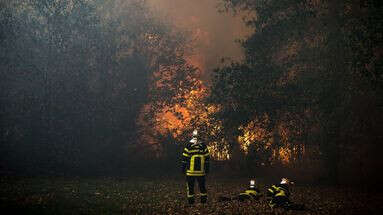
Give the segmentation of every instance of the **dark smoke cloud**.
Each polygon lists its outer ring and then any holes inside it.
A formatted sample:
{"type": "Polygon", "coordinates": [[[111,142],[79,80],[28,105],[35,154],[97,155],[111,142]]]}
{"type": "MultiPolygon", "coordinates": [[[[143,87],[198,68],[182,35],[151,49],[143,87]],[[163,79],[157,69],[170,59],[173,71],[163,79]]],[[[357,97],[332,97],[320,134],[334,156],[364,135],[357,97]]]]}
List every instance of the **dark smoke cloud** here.
{"type": "Polygon", "coordinates": [[[172,21],[176,26],[192,32],[194,39],[195,37],[194,52],[192,56],[191,55],[192,62],[202,70],[204,79],[208,79],[209,74],[212,69],[218,66],[221,58],[228,57],[234,60],[240,60],[243,58],[243,54],[239,44],[234,41],[237,39],[242,38],[250,33],[250,29],[246,27],[242,21],[240,16],[234,16],[231,14],[218,12],[218,8],[221,0],[148,0],[146,1],[159,17],[162,17],[172,21]]]}

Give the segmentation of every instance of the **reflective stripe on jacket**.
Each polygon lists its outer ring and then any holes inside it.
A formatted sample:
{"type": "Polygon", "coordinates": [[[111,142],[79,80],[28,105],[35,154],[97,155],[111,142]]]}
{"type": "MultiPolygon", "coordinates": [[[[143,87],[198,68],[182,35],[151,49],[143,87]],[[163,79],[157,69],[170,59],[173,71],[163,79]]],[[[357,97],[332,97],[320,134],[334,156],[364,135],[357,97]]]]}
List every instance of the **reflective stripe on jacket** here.
{"type": "Polygon", "coordinates": [[[182,169],[184,173],[186,170],[186,175],[191,176],[203,176],[207,173],[209,172],[209,159],[210,157],[209,152],[205,144],[197,143],[195,144],[190,144],[186,147],[184,148],[182,156],[182,169]]]}
{"type": "Polygon", "coordinates": [[[259,196],[260,195],[259,191],[258,191],[254,189],[247,189],[249,190],[244,191],[246,192],[240,193],[240,196],[248,196],[252,198],[255,198],[259,196]]]}
{"type": "Polygon", "coordinates": [[[280,185],[276,186],[277,185],[273,185],[269,188],[268,188],[267,192],[268,196],[275,197],[283,197],[281,196],[289,197],[290,194],[287,186],[280,185]]]}

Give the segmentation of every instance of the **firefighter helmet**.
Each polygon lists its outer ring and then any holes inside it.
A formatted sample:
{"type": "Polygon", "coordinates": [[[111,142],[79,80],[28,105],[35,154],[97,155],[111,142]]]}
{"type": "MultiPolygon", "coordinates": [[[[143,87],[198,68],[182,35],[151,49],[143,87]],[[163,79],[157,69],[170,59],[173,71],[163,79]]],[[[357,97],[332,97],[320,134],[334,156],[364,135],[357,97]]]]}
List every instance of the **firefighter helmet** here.
{"type": "Polygon", "coordinates": [[[280,184],[290,184],[290,182],[288,178],[282,178],[280,184]]]}
{"type": "Polygon", "coordinates": [[[192,136],[195,137],[197,137],[198,133],[199,132],[195,129],[196,130],[193,130],[192,136]]]}
{"type": "Polygon", "coordinates": [[[255,179],[251,179],[253,180],[250,180],[250,188],[255,188],[255,179]]]}
{"type": "Polygon", "coordinates": [[[197,143],[197,138],[195,137],[193,137],[189,142],[193,144],[197,143]]]}

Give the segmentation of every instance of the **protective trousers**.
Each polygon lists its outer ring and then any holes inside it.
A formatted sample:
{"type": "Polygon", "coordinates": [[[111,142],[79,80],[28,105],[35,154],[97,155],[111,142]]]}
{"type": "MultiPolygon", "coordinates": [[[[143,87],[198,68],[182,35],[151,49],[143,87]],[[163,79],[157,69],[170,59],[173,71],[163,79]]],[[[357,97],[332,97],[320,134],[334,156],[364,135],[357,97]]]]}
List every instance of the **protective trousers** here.
{"type": "Polygon", "coordinates": [[[186,176],[187,184],[187,194],[188,202],[189,204],[193,204],[195,200],[194,197],[194,188],[195,180],[196,182],[197,180],[200,191],[200,199],[201,203],[206,203],[207,201],[207,191],[205,185],[205,176],[186,176]]]}
{"type": "Polygon", "coordinates": [[[279,207],[288,208],[290,204],[289,198],[285,196],[275,196],[277,197],[273,197],[269,202],[269,206],[272,208],[279,207]]]}

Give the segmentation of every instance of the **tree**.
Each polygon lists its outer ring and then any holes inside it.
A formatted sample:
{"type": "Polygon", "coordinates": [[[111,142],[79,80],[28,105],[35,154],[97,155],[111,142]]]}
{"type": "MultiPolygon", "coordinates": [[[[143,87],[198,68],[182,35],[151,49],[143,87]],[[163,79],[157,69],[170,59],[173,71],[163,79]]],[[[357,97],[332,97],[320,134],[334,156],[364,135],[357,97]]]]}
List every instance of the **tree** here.
{"type": "MultiPolygon", "coordinates": [[[[270,130],[275,130],[277,125],[284,121],[286,115],[292,115],[305,120],[304,124],[299,126],[298,130],[306,131],[319,127],[318,133],[313,133],[323,154],[322,158],[325,162],[329,174],[327,178],[336,183],[338,171],[337,167],[340,161],[340,151],[344,145],[344,137],[348,126],[342,123],[347,119],[356,117],[351,111],[353,101],[361,91],[368,92],[374,95],[381,94],[381,90],[368,90],[372,86],[378,86],[377,71],[376,57],[370,61],[372,55],[381,45],[376,48],[360,45],[366,43],[373,43],[378,36],[373,28],[367,27],[373,25],[372,17],[379,20],[377,13],[382,8],[376,8],[372,1],[367,1],[367,9],[359,9],[359,1],[312,1],[308,0],[296,1],[284,0],[280,1],[268,0],[263,1],[233,0],[222,0],[227,10],[252,12],[257,15],[246,19],[247,24],[255,29],[255,33],[241,42],[246,54],[246,61],[239,63],[234,63],[230,66],[216,70],[212,88],[212,101],[222,107],[221,111],[226,117],[218,116],[226,126],[233,124],[230,130],[235,131],[238,127],[259,116],[266,114],[271,120],[269,126],[270,130]],[[362,65],[374,65],[369,69],[362,65]],[[366,59],[365,63],[360,63],[360,59],[366,59]],[[360,66],[355,68],[355,63],[360,66]],[[227,98],[222,99],[225,94],[227,98]],[[369,57],[365,58],[366,53],[369,57]]],[[[374,27],[381,28],[381,22],[377,22],[374,27]]]]}
{"type": "Polygon", "coordinates": [[[179,51],[178,47],[182,46],[181,34],[174,33],[170,26],[155,19],[143,1],[110,1],[34,0],[32,1],[8,1],[2,4],[0,11],[1,28],[0,45],[2,51],[0,55],[1,81],[1,140],[6,143],[1,145],[1,158],[9,168],[20,171],[29,170],[53,171],[57,173],[116,172],[130,159],[128,151],[130,145],[138,142],[139,128],[136,123],[143,106],[149,101],[151,80],[159,64],[173,64],[179,51]]]}

